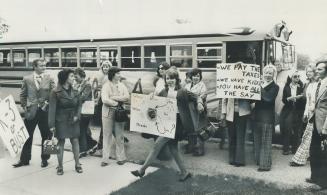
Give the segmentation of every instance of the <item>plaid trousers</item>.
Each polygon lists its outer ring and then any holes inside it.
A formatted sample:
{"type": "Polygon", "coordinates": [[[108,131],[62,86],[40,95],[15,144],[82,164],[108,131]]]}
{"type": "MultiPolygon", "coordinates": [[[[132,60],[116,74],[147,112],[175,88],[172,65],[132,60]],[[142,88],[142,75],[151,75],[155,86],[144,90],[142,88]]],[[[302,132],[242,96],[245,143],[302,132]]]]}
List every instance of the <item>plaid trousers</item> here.
{"type": "Polygon", "coordinates": [[[296,163],[301,165],[305,165],[308,157],[309,157],[309,152],[311,143],[313,128],[313,123],[308,123],[304,132],[301,143],[295,154],[292,159],[292,161],[296,163]]]}
{"type": "Polygon", "coordinates": [[[272,135],[274,126],[273,124],[269,124],[257,122],[256,124],[255,122],[254,135],[254,150],[255,160],[259,168],[266,169],[270,169],[272,164],[272,135]]]}

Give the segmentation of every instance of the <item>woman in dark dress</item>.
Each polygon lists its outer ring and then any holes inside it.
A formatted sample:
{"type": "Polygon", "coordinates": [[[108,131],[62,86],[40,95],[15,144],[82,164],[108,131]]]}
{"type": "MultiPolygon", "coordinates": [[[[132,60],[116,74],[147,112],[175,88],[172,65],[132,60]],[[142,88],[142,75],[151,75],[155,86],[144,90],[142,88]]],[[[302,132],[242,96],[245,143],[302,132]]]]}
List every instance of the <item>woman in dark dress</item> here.
{"type": "Polygon", "coordinates": [[[176,67],[172,67],[167,70],[165,77],[165,88],[159,94],[159,96],[177,99],[177,106],[178,108],[176,129],[175,138],[173,139],[165,137],[158,137],[153,148],[147,157],[145,162],[140,169],[131,172],[134,176],[143,177],[145,173],[145,171],[150,165],[157,157],[160,151],[167,145],[175,161],[181,172],[180,176],[179,181],[184,181],[190,177],[191,175],[186,169],[179,151],[178,146],[178,141],[182,139],[184,131],[184,129],[194,128],[195,121],[190,120],[191,116],[188,104],[189,101],[194,101],[198,102],[198,109],[203,110],[204,108],[201,100],[195,96],[191,96],[186,90],[181,88],[179,76],[176,67]]]}
{"type": "Polygon", "coordinates": [[[76,172],[81,173],[83,172],[81,165],[79,162],[79,145],[80,127],[79,123],[81,115],[81,103],[79,97],[78,91],[74,90],[72,86],[74,79],[74,71],[70,69],[64,69],[58,73],[58,84],[56,89],[54,89],[51,93],[49,104],[49,125],[50,131],[52,131],[58,140],[59,150],[58,156],[58,160],[57,175],[63,175],[63,156],[65,140],[67,138],[69,138],[72,145],[73,152],[75,161],[75,168],[76,172]]]}

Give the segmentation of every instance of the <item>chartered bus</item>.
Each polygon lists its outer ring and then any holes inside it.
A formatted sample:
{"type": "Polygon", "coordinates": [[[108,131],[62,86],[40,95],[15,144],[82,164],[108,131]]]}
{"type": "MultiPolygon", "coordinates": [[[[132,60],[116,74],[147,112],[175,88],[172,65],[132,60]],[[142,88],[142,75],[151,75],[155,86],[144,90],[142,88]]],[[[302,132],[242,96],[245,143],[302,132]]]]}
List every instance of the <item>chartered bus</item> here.
{"type": "Polygon", "coordinates": [[[218,100],[215,95],[216,83],[216,65],[222,63],[226,63],[241,62],[260,65],[262,67],[268,64],[273,64],[277,67],[279,74],[277,81],[281,86],[284,81],[287,70],[295,68],[295,47],[289,41],[290,32],[288,30],[285,23],[280,23],[265,32],[258,32],[254,29],[248,28],[241,28],[234,32],[226,33],[199,34],[161,36],[108,38],[104,39],[62,40],[53,41],[13,42],[0,42],[0,85],[3,97],[9,94],[14,95],[15,100],[19,105],[19,91],[22,77],[32,72],[32,63],[34,59],[42,57],[47,60],[47,71],[56,80],[56,73],[63,68],[70,68],[83,67],[86,71],[88,77],[92,78],[99,69],[101,62],[105,60],[110,60],[113,65],[122,69],[122,76],[126,78],[124,81],[131,92],[136,82],[140,77],[142,88],[144,93],[149,93],[154,90],[153,81],[158,63],[166,61],[179,69],[182,79],[185,79],[185,72],[193,68],[200,68],[203,72],[203,79],[209,91],[208,98],[208,116],[212,119],[217,118],[218,110],[218,100]]]}

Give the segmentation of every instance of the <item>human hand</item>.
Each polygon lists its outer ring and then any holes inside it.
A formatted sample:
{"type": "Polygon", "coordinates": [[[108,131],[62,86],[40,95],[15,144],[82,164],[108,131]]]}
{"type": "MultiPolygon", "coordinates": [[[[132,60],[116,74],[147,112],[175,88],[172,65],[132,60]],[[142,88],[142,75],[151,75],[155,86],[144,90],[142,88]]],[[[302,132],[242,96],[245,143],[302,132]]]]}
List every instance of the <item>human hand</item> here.
{"type": "Polygon", "coordinates": [[[204,111],[204,107],[202,103],[199,102],[197,106],[197,108],[199,112],[203,112],[204,111]]]}
{"type": "Polygon", "coordinates": [[[55,127],[51,127],[53,128],[50,128],[50,130],[53,134],[55,131],[55,127]]]}
{"type": "Polygon", "coordinates": [[[78,117],[76,115],[75,117],[74,115],[73,120],[74,123],[78,121],[78,117]]]}
{"type": "Polygon", "coordinates": [[[52,143],[53,145],[57,145],[58,143],[58,139],[53,136],[52,139],[52,143]]]}

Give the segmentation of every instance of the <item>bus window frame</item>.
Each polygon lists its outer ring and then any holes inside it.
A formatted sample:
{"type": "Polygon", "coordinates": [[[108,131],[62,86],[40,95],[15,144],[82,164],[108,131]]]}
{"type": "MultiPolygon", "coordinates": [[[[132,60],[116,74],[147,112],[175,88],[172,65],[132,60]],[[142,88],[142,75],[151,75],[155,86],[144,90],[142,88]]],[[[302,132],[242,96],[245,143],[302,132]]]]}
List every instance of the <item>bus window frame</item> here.
{"type": "MultiPolygon", "coordinates": [[[[0,66],[0,68],[12,68],[13,64],[12,63],[13,59],[12,61],[12,49],[10,48],[0,48],[0,52],[5,50],[10,52],[8,53],[10,61],[9,63],[9,66],[0,66]]],[[[5,59],[3,55],[3,59],[1,60],[5,59]]],[[[7,62],[8,60],[8,55],[7,57],[7,62]]]]}
{"type": "Polygon", "coordinates": [[[183,67],[181,66],[176,68],[189,69],[193,68],[197,66],[197,64],[194,64],[194,45],[196,45],[192,42],[186,42],[184,43],[172,43],[168,44],[169,48],[169,54],[168,52],[169,60],[169,64],[172,65],[172,59],[177,58],[183,59],[183,60],[187,59],[187,60],[191,59],[192,63],[189,67],[183,67]],[[172,55],[172,46],[190,46],[191,48],[191,55],[181,56],[179,56],[175,55],[177,56],[172,55]]]}
{"type": "Polygon", "coordinates": [[[41,51],[39,59],[40,58],[44,58],[44,52],[42,47],[28,47],[27,50],[27,66],[29,67],[33,67],[33,62],[35,59],[34,60],[30,62],[30,58],[29,53],[30,55],[29,51],[32,50],[37,50],[39,49],[41,51]]]}
{"type": "Polygon", "coordinates": [[[61,46],[60,49],[60,60],[61,58],[60,62],[61,63],[60,65],[60,69],[61,67],[68,68],[75,68],[80,67],[79,60],[80,56],[79,58],[79,46],[61,46]],[[63,54],[63,49],[67,49],[70,48],[76,48],[76,66],[63,66],[63,60],[66,59],[75,59],[75,57],[63,57],[62,52],[63,54]]]}
{"type": "Polygon", "coordinates": [[[12,60],[12,64],[13,68],[28,68],[27,57],[27,48],[25,47],[15,47],[17,48],[12,48],[11,52],[12,60]],[[24,60],[25,65],[23,66],[15,66],[15,62],[14,53],[15,50],[23,50],[25,51],[24,54],[25,55],[24,60]]]}
{"type": "Polygon", "coordinates": [[[62,67],[61,62],[61,49],[60,47],[50,46],[46,46],[48,47],[43,47],[43,58],[45,59],[49,58],[45,56],[45,52],[46,54],[45,50],[48,49],[58,49],[58,57],[48,57],[53,60],[53,59],[57,59],[58,61],[58,66],[52,67],[47,66],[47,68],[60,68],[62,67]]]}
{"type": "Polygon", "coordinates": [[[119,46],[120,48],[120,56],[119,54],[120,60],[119,59],[120,64],[120,68],[125,69],[144,69],[144,61],[143,63],[144,55],[144,48],[143,46],[145,45],[139,44],[123,44],[119,46]],[[124,57],[122,55],[122,48],[125,47],[140,47],[140,57],[133,57],[135,59],[139,59],[140,61],[140,67],[123,67],[123,59],[132,59],[132,57],[124,57]]]}
{"type": "MultiPolygon", "coordinates": [[[[121,61],[120,50],[120,46],[116,45],[98,45],[99,51],[98,49],[99,54],[98,61],[98,67],[100,67],[103,60],[102,61],[101,54],[101,48],[103,48],[117,50],[116,63],[117,61],[117,67],[121,68],[121,64],[120,66],[121,61]],[[118,57],[118,61],[117,59],[118,57]]],[[[104,60],[106,60],[105,58],[104,60]]]]}
{"type": "Polygon", "coordinates": [[[81,45],[83,46],[79,46],[79,60],[78,58],[80,66],[78,66],[84,68],[93,69],[98,68],[98,57],[99,53],[98,46],[96,45],[89,46],[87,45],[81,45]],[[96,55],[97,56],[90,58],[82,58],[81,53],[83,49],[87,49],[85,48],[92,48],[93,50],[93,47],[96,51],[95,53],[96,55]],[[96,66],[94,67],[87,67],[89,66],[85,67],[81,66],[82,64],[82,60],[86,60],[88,59],[95,60],[95,62],[96,66]]]}

